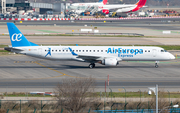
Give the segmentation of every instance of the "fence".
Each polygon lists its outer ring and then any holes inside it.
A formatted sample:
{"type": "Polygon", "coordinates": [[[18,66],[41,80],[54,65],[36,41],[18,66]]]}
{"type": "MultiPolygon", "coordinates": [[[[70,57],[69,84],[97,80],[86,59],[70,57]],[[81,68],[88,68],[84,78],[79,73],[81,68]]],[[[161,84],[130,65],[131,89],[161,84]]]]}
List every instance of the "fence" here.
{"type": "MultiPolygon", "coordinates": [[[[63,108],[59,103],[58,105],[58,100],[0,100],[0,112],[2,111],[8,113],[40,113],[44,112],[51,113],[57,113],[55,112],[62,113],[66,113],[67,111],[67,109],[63,108]]],[[[128,108],[128,103],[123,103],[119,102],[119,103],[108,102],[104,102],[98,103],[100,104],[95,103],[93,107],[88,106],[87,108],[83,108],[83,112],[82,113],[104,113],[155,113],[155,108],[154,110],[152,103],[154,102],[149,102],[149,101],[147,102],[133,103],[134,105],[134,107],[128,108]],[[145,104],[149,106],[144,106],[145,104]],[[109,110],[106,109],[111,109],[109,110]],[[107,108],[108,107],[110,108],[107,108]]],[[[168,107],[166,106],[159,108],[159,113],[169,113],[180,113],[180,108],[173,108],[173,103],[171,102],[168,107]]]]}
{"type": "MultiPolygon", "coordinates": [[[[156,110],[154,109],[136,109],[132,110],[97,110],[93,112],[102,113],[156,113],[156,110]]],[[[180,113],[180,108],[177,108],[173,109],[169,109],[165,112],[168,113],[166,112],[173,113],[180,113]]],[[[162,113],[160,112],[164,113],[164,111],[159,110],[159,113],[162,113]]]]}

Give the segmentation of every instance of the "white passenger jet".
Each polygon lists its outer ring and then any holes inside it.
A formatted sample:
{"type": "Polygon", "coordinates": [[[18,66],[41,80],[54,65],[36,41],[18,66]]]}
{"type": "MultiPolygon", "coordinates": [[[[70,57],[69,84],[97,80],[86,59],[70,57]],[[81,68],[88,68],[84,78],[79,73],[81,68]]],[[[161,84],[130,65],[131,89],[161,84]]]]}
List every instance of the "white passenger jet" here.
{"type": "Polygon", "coordinates": [[[99,0],[99,2],[91,3],[74,3],[70,5],[72,6],[92,6],[105,5],[107,4],[107,0],[99,0]]]}
{"type": "Polygon", "coordinates": [[[135,4],[114,4],[102,5],[98,5],[98,11],[101,11],[106,14],[109,14],[110,10],[112,12],[122,13],[126,13],[133,12],[137,11],[143,7],[147,7],[145,5],[147,0],[140,0],[135,4]]]}
{"type": "MultiPolygon", "coordinates": [[[[154,47],[134,46],[40,46],[29,41],[24,36],[15,25],[14,23],[7,23],[7,25],[9,32],[12,47],[8,47],[4,49],[6,50],[20,54],[22,54],[35,57],[48,59],[55,60],[74,60],[79,61],[86,62],[90,63],[89,68],[93,68],[95,67],[95,63],[99,63],[108,66],[116,66],[122,61],[162,61],[171,60],[176,58],[170,53],[159,47],[154,47]]],[[[157,62],[155,62],[155,67],[159,67],[158,66],[157,62]]]]}

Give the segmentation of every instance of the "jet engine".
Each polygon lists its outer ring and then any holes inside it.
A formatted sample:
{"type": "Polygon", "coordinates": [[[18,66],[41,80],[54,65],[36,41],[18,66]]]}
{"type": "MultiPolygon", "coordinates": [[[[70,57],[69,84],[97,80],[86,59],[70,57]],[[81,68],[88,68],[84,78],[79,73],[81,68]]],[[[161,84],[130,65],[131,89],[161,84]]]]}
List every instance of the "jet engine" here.
{"type": "Polygon", "coordinates": [[[109,14],[109,10],[107,9],[102,9],[102,13],[107,14],[109,14]]]}
{"type": "Polygon", "coordinates": [[[106,58],[108,59],[103,59],[101,63],[104,65],[111,66],[116,66],[118,64],[118,60],[115,58],[106,58]]]}

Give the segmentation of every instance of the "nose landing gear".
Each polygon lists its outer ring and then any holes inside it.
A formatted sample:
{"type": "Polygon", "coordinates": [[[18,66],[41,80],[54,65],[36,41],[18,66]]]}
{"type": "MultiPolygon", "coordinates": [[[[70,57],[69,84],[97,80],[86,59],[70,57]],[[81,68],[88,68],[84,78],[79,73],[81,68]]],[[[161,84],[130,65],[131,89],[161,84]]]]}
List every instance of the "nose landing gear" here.
{"type": "Polygon", "coordinates": [[[155,67],[158,68],[159,66],[158,65],[159,61],[155,61],[155,67]]]}
{"type": "Polygon", "coordinates": [[[89,63],[89,68],[91,69],[95,67],[95,63],[91,63],[90,65],[89,63]]]}

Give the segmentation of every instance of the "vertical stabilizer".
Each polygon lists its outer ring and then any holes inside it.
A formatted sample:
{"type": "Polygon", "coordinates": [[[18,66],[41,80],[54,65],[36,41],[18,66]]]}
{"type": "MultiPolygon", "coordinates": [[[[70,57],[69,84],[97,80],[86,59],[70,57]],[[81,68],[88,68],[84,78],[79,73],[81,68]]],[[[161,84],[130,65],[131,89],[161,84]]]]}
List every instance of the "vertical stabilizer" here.
{"type": "Polygon", "coordinates": [[[99,0],[99,3],[103,2],[103,0],[99,0]]]}
{"type": "Polygon", "coordinates": [[[138,5],[141,9],[141,7],[145,6],[147,0],[139,0],[139,2],[135,5],[138,5]]]}
{"type": "Polygon", "coordinates": [[[106,5],[108,0],[103,0],[103,4],[106,5]]]}
{"type": "Polygon", "coordinates": [[[8,29],[11,42],[13,48],[14,47],[29,46],[38,46],[38,45],[28,41],[25,37],[15,25],[14,23],[7,23],[7,25],[8,29]]]}

